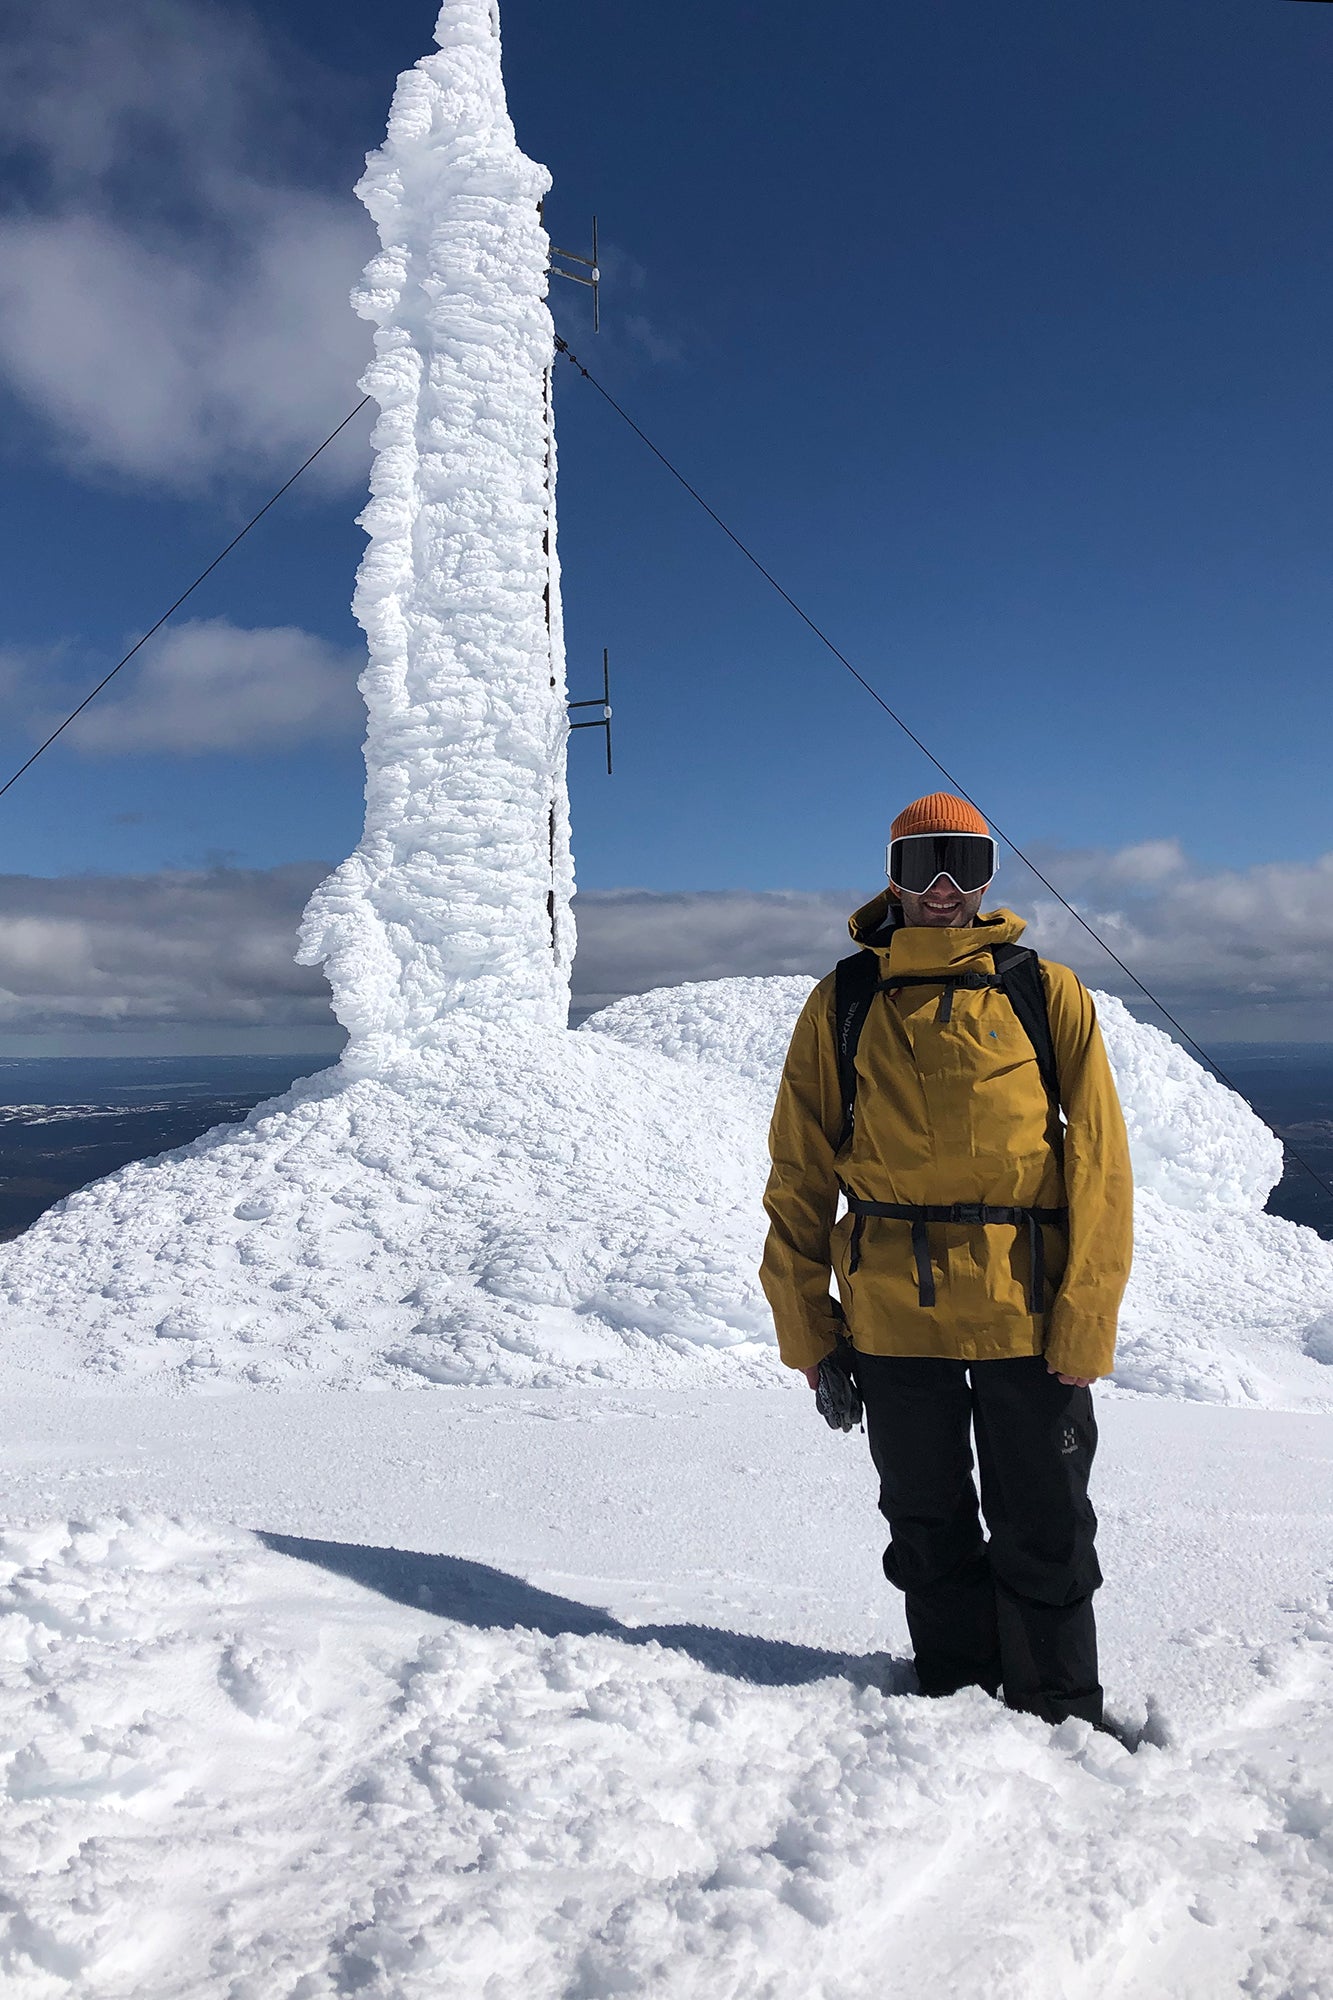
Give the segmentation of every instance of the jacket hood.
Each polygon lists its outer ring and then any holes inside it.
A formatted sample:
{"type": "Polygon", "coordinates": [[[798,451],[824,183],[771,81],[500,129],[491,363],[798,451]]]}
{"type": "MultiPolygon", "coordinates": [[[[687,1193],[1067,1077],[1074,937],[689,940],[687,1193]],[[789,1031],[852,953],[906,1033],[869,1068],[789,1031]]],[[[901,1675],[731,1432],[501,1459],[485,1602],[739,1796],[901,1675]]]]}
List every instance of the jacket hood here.
{"type": "Polygon", "coordinates": [[[955,968],[987,954],[993,946],[1017,941],[1026,929],[1025,920],[1006,908],[980,913],[971,926],[959,929],[904,925],[901,904],[886,889],[850,917],[849,932],[856,944],[882,952],[896,969],[924,974],[937,969],[955,968]]]}

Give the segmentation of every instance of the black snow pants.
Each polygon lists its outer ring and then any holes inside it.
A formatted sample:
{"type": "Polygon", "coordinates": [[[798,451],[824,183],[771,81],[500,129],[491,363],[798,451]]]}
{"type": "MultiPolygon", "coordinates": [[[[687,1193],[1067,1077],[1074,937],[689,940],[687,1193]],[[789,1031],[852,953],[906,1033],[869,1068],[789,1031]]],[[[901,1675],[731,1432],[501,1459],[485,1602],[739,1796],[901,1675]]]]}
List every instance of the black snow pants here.
{"type": "Polygon", "coordinates": [[[1092,1595],[1102,1580],[1094,1546],[1096,1517],[1086,1491],[1097,1438],[1091,1391],[1062,1385],[1040,1356],[977,1362],[856,1353],[855,1362],[871,1451],[881,1482],[880,1506],[892,1536],[883,1559],[885,1574],[903,1592],[921,1692],[940,1696],[974,1684],[1054,1723],[1073,1715],[1100,1724],[1102,1713],[1092,1595]],[[969,1433],[974,1434],[988,1541],[982,1534],[969,1433]]]}

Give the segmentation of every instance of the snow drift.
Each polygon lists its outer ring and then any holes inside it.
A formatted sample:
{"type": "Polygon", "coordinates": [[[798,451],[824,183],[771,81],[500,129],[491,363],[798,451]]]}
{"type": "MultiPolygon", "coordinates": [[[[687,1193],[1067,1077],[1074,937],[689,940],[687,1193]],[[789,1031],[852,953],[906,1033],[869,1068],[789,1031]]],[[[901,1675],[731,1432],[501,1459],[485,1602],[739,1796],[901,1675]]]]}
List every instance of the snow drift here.
{"type": "MultiPolygon", "coordinates": [[[[369,1077],[341,1065],[172,1155],[134,1166],[71,1197],[0,1254],[9,1364],[28,1380],[217,1389],[323,1382],[342,1386],[772,1379],[778,1366],[756,1273],[762,1242],[766,1126],[783,1051],[810,980],[780,977],[697,983],[620,1002],[572,1033],[454,1018],[450,1035],[369,1077]]],[[[1281,1164],[1276,1142],[1242,1101],[1108,995],[1097,1001],[1129,1121],[1138,1185],[1138,1250],[1123,1323],[1119,1383],[1142,1392],[1297,1408],[1333,1406],[1320,1323],[1333,1305],[1333,1250],[1312,1232],[1261,1211],[1281,1164]]]]}
{"type": "MultiPolygon", "coordinates": [[[[1283,1170],[1281,1144],[1250,1108],[1161,1031],[1137,1022],[1120,1000],[1099,992],[1095,1002],[1127,1121],[1136,1186],[1136,1260],[1122,1315],[1116,1381],[1125,1388],[1215,1401],[1333,1407],[1333,1384],[1318,1366],[1333,1350],[1321,1313],[1333,1287],[1333,1249],[1313,1232],[1262,1211],[1283,1170]]],[[[812,983],[806,978],[706,982],[628,999],[591,1018],[583,1028],[745,1079],[754,1091],[752,1116],[771,1105],[793,1020],[812,983]]]]}
{"type": "MultiPolygon", "coordinates": [[[[1054,1731],[971,1690],[944,1702],[910,1698],[901,1665],[686,1624],[645,1630],[468,1561],[313,1542],[128,1512],[0,1534],[0,1731],[13,1749],[0,1773],[0,1830],[11,1865],[0,1909],[0,1962],[10,2000],[182,2000],[358,1995],[377,2000],[656,1995],[656,2000],[906,2000],[1101,2000],[1104,1995],[1312,2000],[1327,1993],[1333,1622],[1322,1592],[1267,1647],[1248,1697],[1179,1746],[1150,1739],[1137,1755],[1078,1721],[1054,1731]]],[[[770,1591],[788,1615],[789,1572],[780,1555],[770,1591]]],[[[726,1493],[721,1459],[700,1469],[712,1492],[726,1493]]]]}

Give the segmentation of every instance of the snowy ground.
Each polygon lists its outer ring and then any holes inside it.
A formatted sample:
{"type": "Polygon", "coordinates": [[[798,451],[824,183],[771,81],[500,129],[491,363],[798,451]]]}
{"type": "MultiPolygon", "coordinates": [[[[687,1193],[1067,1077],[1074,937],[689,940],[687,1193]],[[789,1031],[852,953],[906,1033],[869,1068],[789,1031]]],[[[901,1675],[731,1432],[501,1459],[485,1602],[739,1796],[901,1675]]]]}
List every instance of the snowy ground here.
{"type": "Polygon", "coordinates": [[[1333,1991],[1333,1618],[1329,1603],[1333,1428],[1328,1419],[1105,1394],[1099,1494],[1108,1585],[1101,1598],[1107,1692],[1133,1752],[1077,1723],[1055,1731],[971,1695],[929,1705],[910,1695],[898,1601],[877,1575],[881,1536],[863,1440],[829,1434],[796,1388],[691,1394],[475,1391],[415,1397],[334,1394],[21,1400],[5,1412],[3,1464],[12,1526],[3,1538],[4,1925],[0,1969],[15,2000],[279,2000],[356,1993],[392,2000],[823,1995],[1093,2000],[1094,1995],[1320,1997],[1333,1991]]]}

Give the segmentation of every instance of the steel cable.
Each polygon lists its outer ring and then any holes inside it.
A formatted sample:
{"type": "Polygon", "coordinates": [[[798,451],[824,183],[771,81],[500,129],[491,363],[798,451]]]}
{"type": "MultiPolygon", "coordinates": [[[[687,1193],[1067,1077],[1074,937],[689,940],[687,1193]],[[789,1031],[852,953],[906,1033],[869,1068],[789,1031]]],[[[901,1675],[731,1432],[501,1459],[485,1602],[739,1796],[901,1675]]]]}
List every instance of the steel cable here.
{"type": "MultiPolygon", "coordinates": [[[[670,473],[818,639],[900,729],[961,798],[974,806],[1022,863],[1145,996],[1219,1080],[1239,1096],[1246,1097],[1221,1067],[1015,842],[982,807],[786,589],[614,397],[557,334],[555,346],[670,473]]],[[[1303,1169],[1324,1193],[1333,1199],[1333,1186],[1265,1120],[1261,1120],[1283,1147],[1287,1155],[1303,1169]]]]}
{"type": "Polygon", "coordinates": [[[366,395],[243,527],[227,546],[220,552],[149,629],[138,640],[0,787],[0,796],[7,792],[90,704],[232,551],[359,413],[371,399],[366,395]]]}

